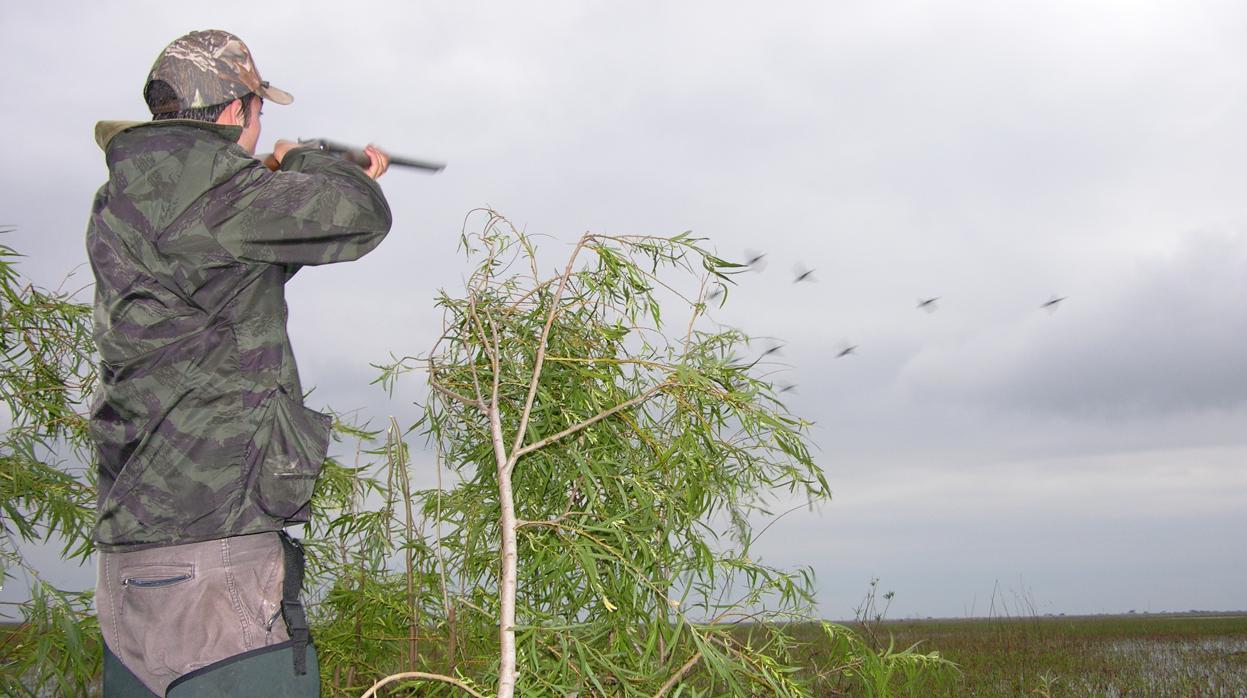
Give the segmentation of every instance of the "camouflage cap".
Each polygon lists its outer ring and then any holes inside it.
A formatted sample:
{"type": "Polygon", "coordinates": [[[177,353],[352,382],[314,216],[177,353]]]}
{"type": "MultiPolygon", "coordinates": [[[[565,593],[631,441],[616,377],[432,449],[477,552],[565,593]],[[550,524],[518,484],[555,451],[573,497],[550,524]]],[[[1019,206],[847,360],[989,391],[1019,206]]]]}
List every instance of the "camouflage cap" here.
{"type": "Polygon", "coordinates": [[[289,93],[273,86],[260,78],[249,50],[239,37],[221,30],[193,31],[175,40],[162,51],[151,69],[144,91],[153,115],[211,106],[228,102],[253,92],[276,104],[290,104],[294,99],[289,93]],[[152,89],[158,81],[166,84],[169,89],[152,89]],[[154,101],[151,95],[159,95],[154,101]]]}

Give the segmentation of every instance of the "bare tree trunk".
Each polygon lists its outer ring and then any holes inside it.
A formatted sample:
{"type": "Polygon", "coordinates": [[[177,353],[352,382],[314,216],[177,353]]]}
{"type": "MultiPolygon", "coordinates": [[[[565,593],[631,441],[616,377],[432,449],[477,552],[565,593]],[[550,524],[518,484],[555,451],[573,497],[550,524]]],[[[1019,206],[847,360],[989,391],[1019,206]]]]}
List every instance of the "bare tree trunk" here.
{"type": "Polygon", "coordinates": [[[510,473],[500,474],[499,483],[501,508],[502,548],[502,568],[500,597],[500,645],[501,659],[498,698],[509,698],[513,697],[517,675],[515,636],[515,614],[517,575],[517,530],[511,488],[510,473]]]}
{"type": "Polygon", "coordinates": [[[454,607],[449,607],[447,614],[448,634],[448,648],[447,652],[449,657],[449,673],[453,675],[457,667],[457,660],[456,656],[458,651],[457,642],[458,635],[456,623],[456,616],[454,607]]]}
{"type": "Polygon", "coordinates": [[[495,403],[490,412],[489,417],[496,461],[499,491],[502,564],[500,579],[500,613],[499,624],[500,658],[498,698],[513,698],[517,680],[516,648],[514,631],[517,576],[517,523],[515,514],[511,478],[511,464],[507,458],[502,434],[501,417],[495,403]]]}
{"type": "Polygon", "coordinates": [[[455,607],[451,604],[447,587],[446,570],[443,548],[443,539],[441,526],[442,516],[442,496],[443,492],[442,471],[442,457],[439,444],[435,461],[437,481],[437,509],[435,519],[436,550],[437,554],[439,578],[443,605],[447,620],[448,647],[447,654],[449,661],[449,674],[454,675],[457,665],[457,641],[458,635],[455,607]]]}
{"type": "Polygon", "coordinates": [[[413,541],[413,513],[407,478],[406,468],[403,467],[403,482],[404,496],[407,502],[406,511],[406,531],[407,535],[406,546],[406,573],[408,606],[412,615],[409,625],[408,650],[408,671],[415,671],[418,653],[418,628],[421,619],[420,608],[416,598],[413,541]]]}

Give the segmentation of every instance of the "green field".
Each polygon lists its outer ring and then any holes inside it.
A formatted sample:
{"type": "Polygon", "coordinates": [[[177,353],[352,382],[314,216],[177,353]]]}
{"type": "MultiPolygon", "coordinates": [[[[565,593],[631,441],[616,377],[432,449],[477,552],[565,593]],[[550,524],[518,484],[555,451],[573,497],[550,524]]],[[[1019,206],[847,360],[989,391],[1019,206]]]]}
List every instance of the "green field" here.
{"type": "MultiPolygon", "coordinates": [[[[1247,696],[1247,614],[1135,614],[1123,616],[1088,616],[906,621],[885,621],[868,629],[855,623],[849,626],[868,637],[873,633],[882,649],[891,640],[899,651],[919,642],[917,652],[937,651],[960,668],[960,674],[923,684],[900,695],[939,696],[1033,696],[1178,697],[1247,696]]],[[[808,668],[826,670],[819,658],[819,629],[804,626],[797,633],[810,642],[808,668]]],[[[845,692],[849,684],[829,676],[823,683],[824,695],[862,695],[861,688],[845,692]]]]}
{"type": "MultiPolygon", "coordinates": [[[[959,671],[918,671],[906,676],[903,662],[898,663],[885,691],[873,690],[843,665],[846,655],[832,648],[822,630],[816,624],[789,627],[800,644],[794,649],[807,677],[812,678],[819,696],[993,697],[998,696],[1145,698],[1185,697],[1198,698],[1247,696],[1247,614],[1144,614],[1124,616],[1085,616],[988,619],[888,621],[868,627],[848,624],[860,637],[878,639],[877,652],[882,655],[890,642],[898,653],[917,643],[916,653],[936,652],[957,665],[959,671]]],[[[16,626],[0,623],[0,650],[5,645],[16,626]]]]}

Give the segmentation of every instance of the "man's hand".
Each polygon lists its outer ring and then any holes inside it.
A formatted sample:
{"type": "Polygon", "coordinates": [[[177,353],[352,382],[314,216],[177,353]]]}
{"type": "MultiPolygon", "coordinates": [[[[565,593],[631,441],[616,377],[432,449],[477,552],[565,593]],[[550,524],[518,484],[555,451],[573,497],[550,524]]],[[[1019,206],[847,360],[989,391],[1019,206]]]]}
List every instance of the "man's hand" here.
{"type": "Polygon", "coordinates": [[[274,149],[273,153],[263,155],[258,157],[269,170],[274,171],[279,169],[282,161],[287,153],[292,149],[301,145],[296,141],[278,139],[274,145],[274,149]]]}
{"type": "MultiPolygon", "coordinates": [[[[367,166],[360,165],[371,179],[377,179],[387,171],[390,163],[390,156],[380,149],[373,145],[368,145],[363,151],[369,162],[367,166]]],[[[288,140],[278,140],[275,144],[273,153],[261,156],[257,156],[269,170],[274,171],[279,169],[284,158],[289,151],[298,147],[307,147],[307,144],[288,140]]],[[[358,154],[350,160],[359,164],[358,154]]]]}
{"type": "Polygon", "coordinates": [[[371,163],[369,167],[365,168],[369,178],[377,179],[387,171],[390,163],[390,156],[373,145],[369,144],[364,151],[366,155],[370,158],[371,163]]]}

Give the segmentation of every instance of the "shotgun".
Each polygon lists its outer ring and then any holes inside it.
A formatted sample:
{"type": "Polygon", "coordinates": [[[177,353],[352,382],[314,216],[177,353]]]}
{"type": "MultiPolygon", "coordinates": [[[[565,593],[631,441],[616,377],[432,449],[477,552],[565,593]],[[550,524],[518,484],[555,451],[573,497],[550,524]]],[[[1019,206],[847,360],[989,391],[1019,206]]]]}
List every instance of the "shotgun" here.
{"type": "MultiPolygon", "coordinates": [[[[299,144],[315,147],[326,152],[331,153],[365,168],[369,167],[371,163],[370,159],[361,148],[322,138],[299,139],[299,144]]],[[[435,173],[445,168],[446,163],[402,157],[390,154],[390,165],[419,169],[435,173]]]]}

